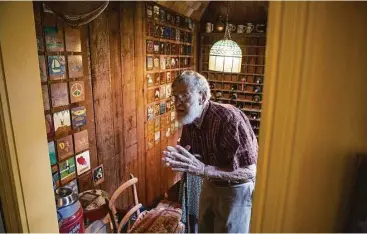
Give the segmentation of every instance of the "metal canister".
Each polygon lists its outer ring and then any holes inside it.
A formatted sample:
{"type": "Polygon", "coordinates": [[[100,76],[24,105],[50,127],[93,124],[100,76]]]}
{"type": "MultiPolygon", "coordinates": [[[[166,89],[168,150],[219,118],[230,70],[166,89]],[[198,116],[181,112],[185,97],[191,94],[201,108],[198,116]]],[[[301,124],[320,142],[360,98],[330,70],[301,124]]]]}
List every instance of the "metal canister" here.
{"type": "Polygon", "coordinates": [[[59,187],[55,192],[55,196],[56,202],[57,212],[59,227],[59,233],[84,233],[85,230],[84,225],[83,214],[83,210],[77,194],[73,190],[69,188],[63,187],[59,187]]]}

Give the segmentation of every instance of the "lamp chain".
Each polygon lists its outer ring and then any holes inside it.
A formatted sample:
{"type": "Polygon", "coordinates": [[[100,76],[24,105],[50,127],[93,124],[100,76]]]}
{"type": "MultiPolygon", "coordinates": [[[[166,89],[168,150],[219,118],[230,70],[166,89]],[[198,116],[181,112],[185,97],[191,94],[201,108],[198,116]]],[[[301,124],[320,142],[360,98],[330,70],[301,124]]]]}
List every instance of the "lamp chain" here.
{"type": "Polygon", "coordinates": [[[229,26],[228,22],[229,10],[229,0],[227,3],[227,10],[226,21],[225,32],[224,36],[224,40],[231,40],[231,38],[229,26]]]}

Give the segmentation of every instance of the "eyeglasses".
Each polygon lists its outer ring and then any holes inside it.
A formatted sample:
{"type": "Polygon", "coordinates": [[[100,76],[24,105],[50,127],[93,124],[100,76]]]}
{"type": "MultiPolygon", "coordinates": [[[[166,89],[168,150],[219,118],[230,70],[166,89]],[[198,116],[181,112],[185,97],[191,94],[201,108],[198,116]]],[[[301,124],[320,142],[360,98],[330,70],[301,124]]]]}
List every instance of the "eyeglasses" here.
{"type": "Polygon", "coordinates": [[[179,102],[184,103],[186,102],[190,99],[191,95],[192,94],[187,93],[186,94],[182,94],[174,95],[173,94],[174,100],[177,104],[177,101],[181,101],[179,102]]]}

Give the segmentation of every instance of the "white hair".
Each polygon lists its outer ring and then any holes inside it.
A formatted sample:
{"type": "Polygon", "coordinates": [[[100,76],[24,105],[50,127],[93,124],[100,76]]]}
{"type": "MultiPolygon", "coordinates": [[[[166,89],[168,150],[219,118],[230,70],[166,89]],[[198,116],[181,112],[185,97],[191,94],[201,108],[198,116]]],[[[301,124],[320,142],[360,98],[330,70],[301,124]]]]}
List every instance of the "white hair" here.
{"type": "Polygon", "coordinates": [[[176,86],[183,83],[184,84],[189,87],[190,93],[194,90],[205,93],[206,95],[206,100],[209,100],[211,96],[211,93],[209,84],[206,78],[202,75],[192,70],[186,70],[176,77],[172,84],[172,90],[176,86]]]}

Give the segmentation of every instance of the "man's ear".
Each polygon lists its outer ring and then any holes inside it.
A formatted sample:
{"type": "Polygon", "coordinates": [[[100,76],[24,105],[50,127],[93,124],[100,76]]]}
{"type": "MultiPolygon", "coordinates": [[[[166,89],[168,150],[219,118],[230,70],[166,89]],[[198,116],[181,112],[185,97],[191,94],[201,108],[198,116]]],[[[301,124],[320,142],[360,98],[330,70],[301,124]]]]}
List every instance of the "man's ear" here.
{"type": "Polygon", "coordinates": [[[207,97],[207,96],[205,92],[200,92],[201,96],[201,98],[200,105],[204,105],[205,101],[206,103],[207,97]]]}

